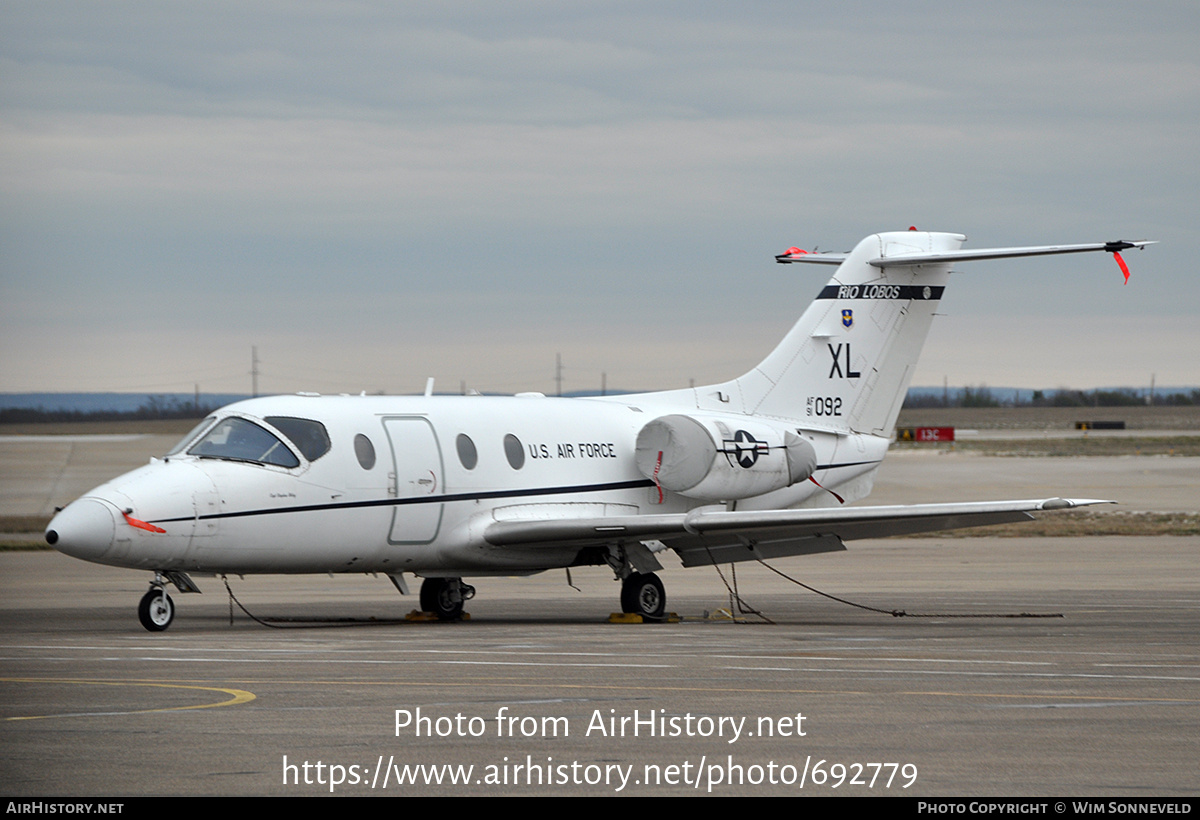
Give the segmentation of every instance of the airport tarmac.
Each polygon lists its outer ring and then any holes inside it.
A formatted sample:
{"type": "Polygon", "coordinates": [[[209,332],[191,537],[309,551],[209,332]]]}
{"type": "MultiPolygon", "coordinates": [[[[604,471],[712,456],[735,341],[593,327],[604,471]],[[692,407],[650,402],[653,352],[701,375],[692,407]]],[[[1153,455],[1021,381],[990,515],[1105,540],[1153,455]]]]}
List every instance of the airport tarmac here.
{"type": "MultiPolygon", "coordinates": [[[[150,635],[137,624],[135,608],[148,574],[85,564],[51,552],[0,554],[0,713],[0,791],[10,795],[421,795],[629,794],[1187,797],[1200,792],[1200,537],[952,538],[855,541],[846,552],[782,560],[772,565],[814,587],[876,608],[934,617],[893,617],[822,598],[757,565],[738,565],[735,580],[744,600],[771,621],[747,614],[737,623],[711,617],[729,604],[730,570],[668,568],[662,575],[678,625],[607,624],[619,593],[607,570],[575,570],[571,589],[561,571],[526,579],[477,579],[469,623],[406,623],[413,601],[399,597],[386,579],[363,576],[249,577],[230,581],[245,607],[283,628],[264,628],[232,608],[219,579],[198,578],[205,595],[175,595],[178,613],[170,631],[150,635]]],[[[1069,494],[1119,498],[1127,509],[1196,510],[1199,459],[1170,458],[1017,459],[901,452],[885,461],[872,503],[1069,494]]],[[[73,487],[72,470],[49,471],[49,481],[73,487]]],[[[77,446],[72,457],[92,470],[96,463],[77,446]]]]}
{"type": "Polygon", "coordinates": [[[581,593],[566,586],[563,572],[527,579],[479,579],[469,623],[404,623],[410,605],[383,580],[361,576],[233,579],[234,594],[257,615],[311,620],[271,630],[234,614],[218,579],[201,579],[204,596],[175,596],[180,612],[168,633],[148,634],[137,623],[133,607],[146,586],[143,574],[83,564],[52,552],[0,554],[3,696],[0,780],[7,795],[206,795],[837,794],[929,796],[1195,796],[1200,715],[1200,582],[1196,570],[1200,537],[1080,539],[917,539],[859,542],[848,552],[779,561],[776,566],[810,585],[881,609],[939,616],[898,618],[849,607],[802,590],[758,565],[737,567],[740,594],[773,622],[747,615],[742,624],[702,618],[730,602],[714,569],[666,571],[670,607],[687,619],[676,625],[612,625],[604,621],[616,602],[617,586],[599,569],[572,573],[581,593]],[[1024,614],[1062,617],[954,617],[1024,614]]]}

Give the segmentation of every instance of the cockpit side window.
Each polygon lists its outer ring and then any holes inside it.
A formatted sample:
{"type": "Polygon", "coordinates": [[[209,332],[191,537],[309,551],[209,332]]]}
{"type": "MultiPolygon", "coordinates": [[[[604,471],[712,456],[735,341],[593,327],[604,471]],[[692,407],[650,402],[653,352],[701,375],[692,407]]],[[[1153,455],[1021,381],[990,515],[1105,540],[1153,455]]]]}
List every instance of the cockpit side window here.
{"type": "Polygon", "coordinates": [[[205,429],[215,421],[215,416],[211,416],[206,418],[189,431],[185,436],[176,443],[166,455],[169,457],[183,451],[185,447],[189,444],[205,429]]]}
{"type": "Polygon", "coordinates": [[[293,452],[276,436],[253,422],[237,417],[228,417],[220,421],[194,446],[188,450],[189,455],[250,462],[291,468],[298,467],[300,462],[293,452]]]}
{"type": "Polygon", "coordinates": [[[308,461],[313,462],[327,453],[331,445],[326,429],[320,422],[301,418],[273,416],[264,419],[288,438],[308,461]]]}

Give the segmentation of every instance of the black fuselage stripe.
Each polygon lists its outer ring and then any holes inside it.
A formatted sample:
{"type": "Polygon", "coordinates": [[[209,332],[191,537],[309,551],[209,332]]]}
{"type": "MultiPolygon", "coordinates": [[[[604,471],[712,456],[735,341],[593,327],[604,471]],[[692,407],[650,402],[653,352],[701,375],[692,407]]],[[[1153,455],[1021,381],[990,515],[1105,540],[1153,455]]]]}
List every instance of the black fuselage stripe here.
{"type": "MultiPolygon", "coordinates": [[[[155,519],[149,522],[154,524],[175,523],[199,520],[214,520],[277,514],[386,507],[482,500],[599,492],[654,487],[654,482],[648,479],[589,485],[578,485],[464,493],[404,498],[396,498],[248,510],[163,519],[155,519]]],[[[816,470],[834,469],[878,463],[871,461],[818,465],[816,470]]]]}
{"type": "Polygon", "coordinates": [[[852,285],[826,285],[816,298],[820,300],[832,300],[836,299],[851,300],[877,300],[881,299],[931,301],[941,300],[946,286],[896,285],[877,283],[852,285]]]}
{"type": "Polygon", "coordinates": [[[173,523],[196,520],[211,520],[275,514],[397,506],[506,498],[598,492],[613,490],[634,489],[654,486],[653,482],[647,479],[604,484],[522,489],[518,490],[493,491],[399,498],[377,499],[373,500],[250,510],[202,515],[197,517],[185,517],[156,520],[152,523],[173,523]]]}

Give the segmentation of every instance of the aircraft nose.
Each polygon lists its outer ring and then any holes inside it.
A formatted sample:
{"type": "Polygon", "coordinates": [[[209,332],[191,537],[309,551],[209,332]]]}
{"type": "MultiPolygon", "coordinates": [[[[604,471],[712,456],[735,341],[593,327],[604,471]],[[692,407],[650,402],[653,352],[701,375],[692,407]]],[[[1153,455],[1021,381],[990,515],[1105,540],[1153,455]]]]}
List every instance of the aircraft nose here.
{"type": "Polygon", "coordinates": [[[116,529],[116,516],[112,506],[94,498],[82,498],[68,505],[53,518],[45,534],[46,541],[56,549],[68,555],[85,560],[97,561],[112,547],[116,529]]]}

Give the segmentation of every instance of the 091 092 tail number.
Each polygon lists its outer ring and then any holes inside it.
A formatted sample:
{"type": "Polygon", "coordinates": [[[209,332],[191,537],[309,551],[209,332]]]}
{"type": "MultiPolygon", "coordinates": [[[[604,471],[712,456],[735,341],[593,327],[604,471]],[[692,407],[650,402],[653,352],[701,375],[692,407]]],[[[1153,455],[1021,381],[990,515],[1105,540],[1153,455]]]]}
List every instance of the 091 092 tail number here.
{"type": "Polygon", "coordinates": [[[807,415],[812,416],[840,416],[842,409],[842,397],[816,396],[811,396],[807,398],[807,415]]]}

